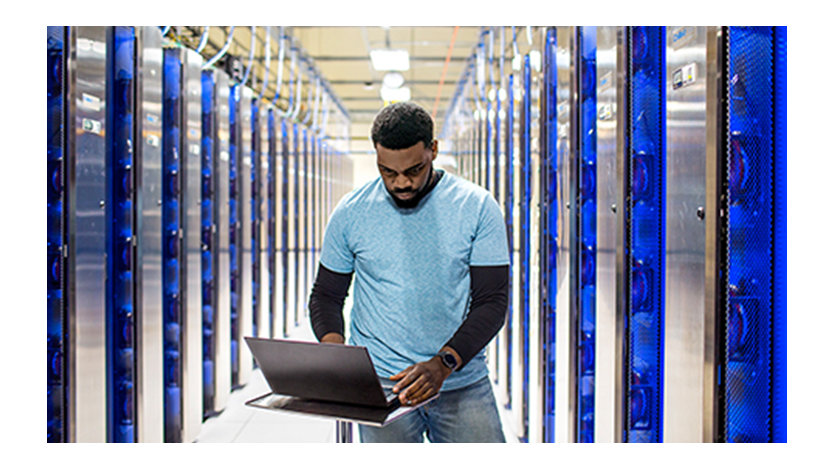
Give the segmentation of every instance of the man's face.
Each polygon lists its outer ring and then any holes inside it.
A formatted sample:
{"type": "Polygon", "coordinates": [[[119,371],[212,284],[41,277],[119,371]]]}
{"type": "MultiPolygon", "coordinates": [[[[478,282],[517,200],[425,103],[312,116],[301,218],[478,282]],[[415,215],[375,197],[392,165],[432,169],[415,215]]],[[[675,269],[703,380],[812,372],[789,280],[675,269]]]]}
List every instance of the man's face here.
{"type": "Polygon", "coordinates": [[[437,157],[437,141],[435,140],[428,149],[421,141],[411,147],[398,150],[390,150],[376,143],[377,165],[387,190],[395,198],[402,202],[406,202],[415,197],[420,190],[427,184],[430,176],[431,162],[437,157]]]}

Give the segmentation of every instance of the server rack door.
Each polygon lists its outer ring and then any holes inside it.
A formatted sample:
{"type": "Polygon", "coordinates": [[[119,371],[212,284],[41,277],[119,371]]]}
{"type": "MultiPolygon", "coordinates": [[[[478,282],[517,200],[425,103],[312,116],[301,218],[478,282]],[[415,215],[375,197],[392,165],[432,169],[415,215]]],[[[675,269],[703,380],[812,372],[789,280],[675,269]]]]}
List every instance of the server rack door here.
{"type": "Polygon", "coordinates": [[[280,214],[280,183],[277,178],[281,174],[276,166],[280,163],[279,156],[276,123],[276,107],[270,107],[268,113],[268,176],[267,180],[268,192],[268,243],[267,247],[269,279],[270,338],[280,338],[281,320],[279,296],[280,290],[278,267],[279,254],[280,214]]]}
{"type": "Polygon", "coordinates": [[[581,27],[579,31],[579,42],[577,50],[578,96],[576,115],[578,119],[577,160],[578,205],[576,209],[578,254],[576,267],[579,283],[575,292],[578,297],[577,308],[577,388],[577,442],[594,442],[595,396],[595,376],[596,313],[597,197],[596,133],[596,38],[595,27],[581,27]]]}
{"type": "Polygon", "coordinates": [[[663,326],[664,214],[665,137],[665,30],[661,27],[633,27],[628,30],[627,65],[629,85],[625,104],[627,124],[625,137],[626,145],[623,163],[624,182],[628,199],[625,207],[623,240],[625,245],[622,269],[629,274],[622,277],[626,303],[623,328],[625,335],[624,379],[623,383],[626,402],[623,439],[628,442],[660,442],[662,434],[663,326]]]}
{"type": "Polygon", "coordinates": [[[280,119],[281,133],[280,176],[275,180],[280,180],[280,244],[280,264],[279,269],[281,281],[280,285],[281,299],[282,332],[284,337],[288,337],[290,328],[289,301],[289,247],[290,221],[289,214],[290,194],[289,190],[290,184],[290,165],[289,132],[287,120],[280,119]]]}
{"type": "Polygon", "coordinates": [[[215,272],[216,310],[214,314],[214,338],[213,343],[215,380],[214,401],[214,411],[218,412],[224,409],[229,399],[231,388],[231,326],[230,243],[230,151],[229,118],[230,114],[229,101],[230,91],[228,74],[219,70],[214,70],[215,99],[214,104],[215,136],[213,140],[215,172],[214,189],[215,198],[213,206],[217,233],[214,260],[215,272]]]}
{"type": "Polygon", "coordinates": [[[270,299],[269,241],[269,162],[269,116],[267,105],[262,101],[259,111],[260,137],[260,144],[256,167],[259,172],[259,216],[260,244],[258,250],[260,278],[259,282],[260,290],[258,301],[260,318],[258,337],[270,338],[272,334],[270,299]]]}
{"type": "Polygon", "coordinates": [[[541,45],[536,45],[525,57],[525,91],[527,112],[529,119],[526,132],[527,136],[530,167],[529,244],[529,276],[528,280],[529,298],[528,344],[529,354],[529,441],[538,443],[543,442],[543,409],[545,392],[543,382],[544,344],[541,290],[541,259],[542,167],[540,131],[541,105],[541,45]]]}
{"type": "Polygon", "coordinates": [[[297,237],[297,220],[295,216],[297,208],[297,147],[296,128],[294,123],[287,121],[287,154],[288,158],[287,169],[287,228],[287,275],[286,279],[287,289],[287,308],[286,312],[288,333],[296,326],[296,303],[297,295],[296,291],[297,279],[296,259],[297,237]]]}
{"type": "Polygon", "coordinates": [[[513,146],[513,89],[512,74],[507,77],[506,97],[503,112],[505,113],[503,137],[503,161],[505,174],[503,179],[505,187],[503,205],[509,252],[510,266],[510,271],[508,291],[508,309],[504,327],[501,332],[503,373],[499,377],[499,388],[504,396],[499,397],[500,403],[509,408],[512,396],[513,344],[513,322],[518,281],[516,276],[517,264],[515,257],[515,199],[514,172],[515,168],[513,146]]]}
{"type": "Polygon", "coordinates": [[[615,393],[617,385],[616,378],[616,259],[615,255],[616,241],[617,153],[617,72],[618,36],[621,40],[622,29],[613,27],[597,27],[596,36],[597,77],[595,81],[597,105],[596,122],[597,146],[597,196],[598,208],[596,216],[597,232],[596,281],[597,285],[596,296],[595,392],[595,417],[594,430],[595,442],[615,442],[616,431],[614,426],[616,409],[615,393]]]}
{"type": "Polygon", "coordinates": [[[238,85],[230,85],[228,108],[229,112],[229,234],[230,310],[230,371],[232,388],[238,384],[239,367],[240,307],[240,227],[240,203],[241,199],[238,188],[240,151],[240,141],[238,85]]]}
{"type": "Polygon", "coordinates": [[[65,442],[67,438],[68,410],[65,397],[68,386],[65,361],[68,355],[68,334],[66,318],[67,276],[65,270],[67,261],[64,247],[67,234],[65,230],[65,209],[67,205],[67,168],[68,150],[65,146],[67,131],[65,120],[67,113],[66,77],[67,27],[47,27],[47,175],[48,179],[47,202],[47,252],[48,272],[47,295],[47,353],[48,357],[47,376],[47,442],[65,442]]]}
{"type": "Polygon", "coordinates": [[[217,201],[215,195],[216,171],[214,143],[216,139],[215,76],[212,70],[202,71],[201,82],[202,86],[201,95],[202,106],[201,111],[202,140],[201,151],[201,221],[202,291],[203,340],[202,344],[203,366],[203,395],[204,417],[208,418],[214,414],[214,394],[216,382],[214,340],[216,333],[214,318],[217,308],[215,283],[217,242],[215,211],[214,205],[217,201]]]}
{"type": "Polygon", "coordinates": [[[726,107],[722,106],[721,115],[728,117],[719,127],[723,141],[718,142],[715,165],[708,164],[708,182],[714,177],[717,183],[708,185],[708,198],[719,205],[724,216],[719,223],[719,260],[714,267],[707,265],[708,289],[717,285],[716,301],[718,334],[716,361],[717,384],[715,440],[729,442],[785,442],[784,403],[779,404],[779,395],[785,391],[778,369],[784,360],[784,325],[777,299],[786,282],[777,265],[783,234],[779,234],[777,217],[786,209],[776,205],[784,195],[784,187],[778,188],[783,155],[779,140],[784,138],[784,95],[784,28],[760,27],[729,27],[722,30],[719,45],[721,94],[726,107]],[[717,271],[717,283],[710,282],[712,271],[717,271]],[[713,185],[719,197],[713,200],[713,185]]]}
{"type": "Polygon", "coordinates": [[[558,254],[556,263],[557,267],[558,286],[556,312],[564,312],[556,318],[556,403],[555,418],[557,426],[556,435],[556,442],[573,442],[575,438],[574,426],[575,378],[575,346],[570,343],[576,339],[572,332],[575,326],[574,310],[571,306],[573,290],[576,284],[570,265],[575,249],[573,245],[574,233],[571,221],[575,209],[576,189],[571,180],[572,162],[574,149],[573,136],[573,118],[574,104],[572,98],[574,93],[573,50],[576,46],[572,27],[558,27],[556,60],[557,76],[557,118],[558,124],[557,141],[557,188],[556,203],[559,209],[558,226],[558,254]]]}
{"type": "Polygon", "coordinates": [[[513,178],[511,182],[513,198],[512,203],[512,271],[513,287],[512,300],[510,372],[511,376],[510,384],[511,394],[510,403],[514,420],[515,429],[518,435],[522,436],[525,424],[523,410],[525,397],[523,384],[524,368],[524,359],[522,339],[522,320],[523,316],[522,305],[522,296],[524,285],[522,278],[522,258],[521,251],[523,230],[521,223],[522,206],[521,202],[524,197],[524,189],[521,183],[523,178],[522,161],[520,153],[520,109],[518,76],[514,74],[509,77],[511,102],[508,115],[512,115],[510,126],[511,154],[513,178]]]}
{"type": "Polygon", "coordinates": [[[542,150],[541,191],[541,281],[541,334],[543,361],[542,366],[542,376],[543,393],[542,397],[543,435],[543,442],[555,442],[555,359],[555,337],[557,279],[558,229],[559,208],[556,202],[557,191],[558,123],[557,39],[556,28],[546,28],[542,55],[543,67],[540,145],[542,150]]]}
{"type": "Polygon", "coordinates": [[[64,239],[66,283],[66,327],[62,341],[65,346],[66,381],[65,442],[105,442],[107,429],[105,305],[105,236],[106,180],[105,167],[106,109],[105,105],[107,44],[105,27],[69,27],[65,36],[66,72],[65,78],[66,102],[66,135],[65,222],[64,239]]]}
{"type": "Polygon", "coordinates": [[[137,442],[162,442],[164,411],[163,403],[162,298],[162,213],[161,209],[162,189],[161,129],[162,105],[162,35],[158,27],[137,27],[140,76],[138,101],[140,108],[136,115],[137,133],[137,169],[139,180],[135,186],[139,191],[137,232],[139,236],[137,251],[137,264],[140,270],[140,293],[136,323],[138,351],[137,371],[137,442]]]}
{"type": "Polygon", "coordinates": [[[302,286],[300,261],[301,255],[301,217],[300,210],[302,193],[301,182],[301,174],[302,144],[299,139],[301,138],[297,122],[292,124],[292,130],[293,153],[292,196],[293,201],[291,211],[292,229],[291,252],[291,264],[292,294],[291,312],[294,323],[294,326],[298,327],[300,320],[301,290],[302,286]]]}
{"type": "Polygon", "coordinates": [[[240,288],[241,296],[238,303],[240,310],[239,316],[240,326],[239,334],[237,338],[239,347],[239,369],[238,382],[232,385],[243,385],[248,383],[253,367],[253,361],[251,352],[242,339],[253,334],[252,254],[254,249],[252,242],[252,227],[249,222],[252,218],[252,208],[251,199],[252,195],[251,178],[253,159],[250,152],[252,135],[252,116],[251,112],[252,96],[252,89],[238,85],[239,94],[240,154],[241,158],[238,163],[238,192],[240,201],[239,205],[240,225],[240,288]]]}
{"type": "Polygon", "coordinates": [[[136,433],[136,342],[134,323],[136,309],[135,282],[137,275],[135,249],[136,226],[135,159],[133,151],[136,83],[136,35],[133,27],[109,27],[107,34],[108,66],[107,77],[107,126],[106,165],[107,169],[106,226],[107,273],[106,278],[106,314],[108,365],[108,442],[134,442],[136,433]]]}
{"type": "Polygon", "coordinates": [[[252,303],[252,336],[260,336],[261,316],[260,287],[261,283],[260,270],[260,248],[261,240],[260,228],[262,224],[260,207],[261,199],[260,159],[261,129],[259,102],[253,98],[250,109],[251,124],[250,145],[246,147],[251,160],[251,164],[249,176],[251,198],[249,202],[250,208],[250,218],[247,223],[250,227],[252,249],[250,258],[252,283],[251,287],[252,303]]]}
{"type": "Polygon", "coordinates": [[[708,329],[705,324],[704,291],[705,230],[704,222],[700,217],[705,206],[705,157],[707,150],[707,98],[712,86],[707,79],[707,38],[715,32],[702,27],[667,27],[666,55],[667,95],[666,225],[665,251],[666,264],[665,283],[665,326],[663,424],[663,441],[668,442],[702,442],[705,430],[704,413],[704,368],[705,336],[708,329]]]}
{"type": "Polygon", "coordinates": [[[185,135],[181,154],[184,183],[182,188],[183,202],[183,234],[186,259],[183,338],[184,346],[182,362],[183,386],[182,402],[183,418],[183,442],[192,442],[199,433],[203,417],[202,390],[202,347],[201,256],[201,179],[201,75],[202,57],[194,51],[187,50],[183,58],[183,113],[185,135]]]}
{"type": "Polygon", "coordinates": [[[164,51],[163,74],[163,220],[163,267],[164,361],[164,406],[165,410],[164,425],[164,438],[166,442],[182,442],[182,393],[183,389],[182,360],[184,355],[182,338],[184,301],[182,294],[186,291],[184,286],[185,260],[183,245],[183,220],[181,206],[183,186],[181,177],[183,173],[180,156],[183,150],[181,134],[188,131],[183,127],[182,70],[181,50],[166,47],[164,51]]]}
{"type": "Polygon", "coordinates": [[[299,318],[303,318],[307,315],[306,302],[311,270],[310,256],[310,203],[310,134],[305,126],[302,130],[302,145],[301,190],[300,210],[301,234],[300,240],[301,268],[300,274],[301,278],[300,291],[298,300],[299,318]]]}

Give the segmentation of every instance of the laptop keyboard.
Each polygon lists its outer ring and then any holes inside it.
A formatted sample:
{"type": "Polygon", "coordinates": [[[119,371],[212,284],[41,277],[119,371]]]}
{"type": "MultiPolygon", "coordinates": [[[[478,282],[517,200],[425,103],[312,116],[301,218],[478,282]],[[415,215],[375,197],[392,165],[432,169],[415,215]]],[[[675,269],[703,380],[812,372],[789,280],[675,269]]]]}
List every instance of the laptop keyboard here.
{"type": "Polygon", "coordinates": [[[383,386],[383,390],[387,404],[388,403],[397,398],[398,394],[393,392],[393,387],[383,386]]]}

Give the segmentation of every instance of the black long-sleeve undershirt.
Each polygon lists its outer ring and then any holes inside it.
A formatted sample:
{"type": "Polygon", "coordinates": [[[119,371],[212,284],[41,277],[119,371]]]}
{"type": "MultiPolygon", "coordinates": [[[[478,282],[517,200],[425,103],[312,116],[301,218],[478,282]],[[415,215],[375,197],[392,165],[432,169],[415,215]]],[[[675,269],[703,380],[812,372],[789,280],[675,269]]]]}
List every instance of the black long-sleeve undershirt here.
{"type": "MultiPolygon", "coordinates": [[[[509,266],[470,266],[471,290],[471,300],[467,316],[452,337],[445,345],[455,350],[462,359],[461,368],[467,364],[495,335],[504,324],[508,301],[508,288],[509,266]]],[[[334,272],[320,264],[309,302],[311,321],[315,336],[320,340],[328,333],[335,332],[344,336],[344,321],[342,313],[344,304],[353,275],[334,272]]]]}

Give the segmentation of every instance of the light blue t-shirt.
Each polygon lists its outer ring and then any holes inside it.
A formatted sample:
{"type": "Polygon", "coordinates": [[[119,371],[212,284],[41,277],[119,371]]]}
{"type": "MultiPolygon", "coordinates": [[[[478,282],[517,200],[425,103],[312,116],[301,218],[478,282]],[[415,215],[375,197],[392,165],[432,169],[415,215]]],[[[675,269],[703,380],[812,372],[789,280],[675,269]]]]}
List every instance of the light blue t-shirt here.
{"type": "MultiPolygon", "coordinates": [[[[500,266],[509,264],[507,239],[503,216],[495,199],[485,189],[447,173],[414,209],[398,209],[380,177],[346,195],[335,208],[326,229],[321,255],[322,266],[339,273],[355,272],[349,343],[367,347],[379,376],[389,377],[418,362],[429,360],[452,337],[467,315],[470,301],[470,266],[500,266]]],[[[463,368],[451,374],[441,389],[450,390],[470,385],[488,374],[483,349],[463,368]]]]}

